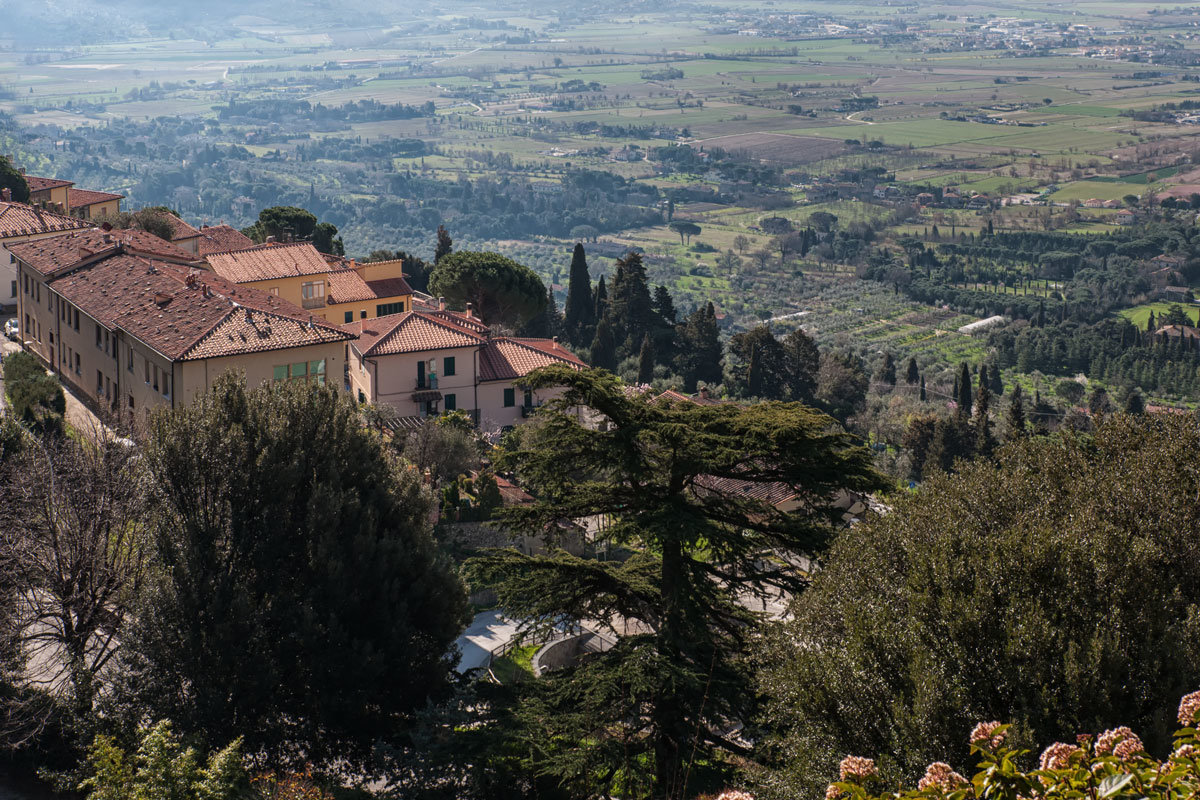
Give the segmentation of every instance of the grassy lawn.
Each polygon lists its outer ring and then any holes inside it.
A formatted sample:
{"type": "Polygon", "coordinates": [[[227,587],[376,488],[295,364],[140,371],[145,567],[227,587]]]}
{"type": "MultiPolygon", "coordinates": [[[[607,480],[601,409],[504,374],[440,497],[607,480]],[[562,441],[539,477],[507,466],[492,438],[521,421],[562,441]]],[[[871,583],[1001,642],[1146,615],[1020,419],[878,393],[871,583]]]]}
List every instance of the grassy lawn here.
{"type": "Polygon", "coordinates": [[[494,661],[491,670],[501,684],[505,684],[534,679],[532,659],[541,646],[537,644],[532,644],[512,650],[506,655],[494,661]]]}

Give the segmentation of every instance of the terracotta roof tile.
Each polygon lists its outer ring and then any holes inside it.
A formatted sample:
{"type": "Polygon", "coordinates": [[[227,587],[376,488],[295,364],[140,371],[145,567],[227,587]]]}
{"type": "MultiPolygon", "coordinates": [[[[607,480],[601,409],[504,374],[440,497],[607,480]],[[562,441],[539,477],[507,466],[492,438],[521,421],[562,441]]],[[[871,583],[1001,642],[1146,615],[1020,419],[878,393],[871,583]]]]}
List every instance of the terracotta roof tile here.
{"type": "Polygon", "coordinates": [[[198,252],[202,257],[214,253],[247,248],[254,246],[253,240],[229,225],[222,224],[215,226],[205,226],[201,228],[201,239],[198,244],[198,252]]]}
{"type": "Polygon", "coordinates": [[[538,368],[555,364],[565,364],[580,370],[587,366],[584,362],[560,344],[552,340],[503,337],[488,340],[480,352],[479,363],[480,381],[511,380],[525,376],[538,368]]]}
{"type": "Polygon", "coordinates": [[[0,239],[11,237],[41,234],[51,232],[91,227],[92,223],[82,220],[50,212],[27,204],[4,201],[0,201],[0,239]]]}
{"type": "Polygon", "coordinates": [[[403,277],[389,278],[365,281],[375,298],[388,298],[408,295],[412,295],[412,289],[403,277]]]}
{"type": "Polygon", "coordinates": [[[113,230],[106,232],[98,228],[83,230],[11,245],[6,248],[27,266],[45,276],[64,272],[99,253],[115,249],[118,244],[128,253],[138,254],[167,261],[191,262],[195,257],[176,246],[140,229],[113,230]]]}
{"type": "Polygon", "coordinates": [[[358,350],[366,357],[479,345],[485,341],[485,336],[428,313],[408,311],[403,313],[353,322],[341,327],[359,336],[358,350]]]}
{"type": "Polygon", "coordinates": [[[321,255],[309,242],[285,244],[267,244],[230,251],[209,254],[206,259],[214,272],[229,280],[240,283],[306,275],[317,275],[330,272],[331,267],[321,255]]]}
{"type": "Polygon", "coordinates": [[[117,254],[50,281],[53,289],[108,327],[122,329],[172,360],[195,360],[349,340],[353,336],[339,327],[317,319],[287,302],[259,290],[235,285],[199,270],[127,254],[117,254]]]}
{"type": "Polygon", "coordinates": [[[73,182],[60,179],[49,178],[30,176],[25,176],[26,181],[31,192],[36,191],[43,191],[55,188],[74,186],[73,182]]]}
{"type": "Polygon", "coordinates": [[[341,303],[365,301],[375,299],[376,295],[371,290],[368,285],[357,272],[349,269],[330,271],[327,276],[327,296],[330,303],[341,303]]]}
{"type": "Polygon", "coordinates": [[[101,203],[124,199],[124,195],[104,192],[77,189],[71,188],[68,195],[68,205],[70,209],[75,209],[82,208],[101,203]]]}
{"type": "Polygon", "coordinates": [[[173,214],[166,214],[165,216],[172,227],[172,241],[179,241],[200,237],[200,231],[185,221],[173,214]]]}

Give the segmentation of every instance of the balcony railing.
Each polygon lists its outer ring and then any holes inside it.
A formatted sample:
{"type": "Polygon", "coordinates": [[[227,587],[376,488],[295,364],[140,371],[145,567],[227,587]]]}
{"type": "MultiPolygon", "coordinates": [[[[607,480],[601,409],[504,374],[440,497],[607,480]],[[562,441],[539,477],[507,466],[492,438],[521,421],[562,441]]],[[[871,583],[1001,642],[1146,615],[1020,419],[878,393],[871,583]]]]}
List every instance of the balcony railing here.
{"type": "Polygon", "coordinates": [[[326,304],[325,296],[309,298],[302,298],[302,307],[305,309],[311,309],[324,308],[326,304]]]}

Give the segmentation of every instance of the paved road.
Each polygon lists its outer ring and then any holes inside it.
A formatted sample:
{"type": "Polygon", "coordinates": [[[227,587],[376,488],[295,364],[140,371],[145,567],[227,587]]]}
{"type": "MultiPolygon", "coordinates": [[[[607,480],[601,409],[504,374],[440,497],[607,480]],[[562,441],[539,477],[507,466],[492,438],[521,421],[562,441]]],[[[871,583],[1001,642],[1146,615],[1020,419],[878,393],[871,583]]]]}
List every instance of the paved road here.
{"type": "Polygon", "coordinates": [[[455,645],[461,654],[457,672],[462,673],[488,664],[491,651],[511,641],[516,635],[518,626],[516,622],[505,619],[497,610],[478,613],[466,630],[456,641],[455,645]]]}

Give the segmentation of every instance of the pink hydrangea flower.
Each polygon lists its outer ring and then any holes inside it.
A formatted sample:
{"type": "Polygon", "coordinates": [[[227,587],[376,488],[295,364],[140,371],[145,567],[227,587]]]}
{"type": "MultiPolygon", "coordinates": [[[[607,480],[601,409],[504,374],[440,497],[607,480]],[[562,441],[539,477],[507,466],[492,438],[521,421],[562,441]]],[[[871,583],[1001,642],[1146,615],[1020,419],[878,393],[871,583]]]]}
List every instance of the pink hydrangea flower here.
{"type": "Polygon", "coordinates": [[[918,789],[923,790],[931,788],[938,788],[944,791],[949,791],[967,783],[966,779],[961,775],[953,770],[949,765],[943,762],[934,762],[928,766],[925,774],[918,784],[918,789]]]}
{"type": "Polygon", "coordinates": [[[1077,746],[1061,742],[1057,742],[1046,748],[1040,757],[1040,770],[1053,770],[1065,768],[1071,755],[1080,751],[1077,746]]]}
{"type": "Polygon", "coordinates": [[[755,800],[752,794],[739,790],[724,790],[717,798],[717,800],[755,800]]]}
{"type": "Polygon", "coordinates": [[[1113,729],[1107,730],[1098,737],[1095,748],[1097,754],[1102,755],[1112,755],[1117,744],[1126,739],[1133,739],[1138,741],[1140,747],[1140,739],[1136,736],[1131,729],[1125,726],[1121,726],[1113,729]]]}
{"type": "Polygon", "coordinates": [[[1200,751],[1193,745],[1189,744],[1179,745],[1172,755],[1173,758],[1178,759],[1191,759],[1200,756],[1200,751]]]}
{"type": "Polygon", "coordinates": [[[1002,732],[997,733],[997,729],[1003,726],[1001,722],[994,721],[981,723],[975,726],[970,735],[970,743],[980,747],[986,747],[993,750],[997,748],[1003,743],[1006,733],[1002,732]]]}
{"type": "Polygon", "coordinates": [[[848,781],[864,780],[877,775],[876,765],[872,759],[854,756],[846,756],[840,764],[840,780],[848,781]]]}
{"type": "Polygon", "coordinates": [[[836,800],[842,793],[835,784],[831,784],[827,787],[825,796],[827,800],[836,800]]]}
{"type": "Polygon", "coordinates": [[[1113,747],[1113,753],[1114,756],[1124,761],[1130,760],[1135,757],[1145,755],[1145,751],[1144,746],[1140,738],[1135,735],[1134,736],[1123,739],[1113,747]]]}
{"type": "Polygon", "coordinates": [[[1181,725],[1190,726],[1194,724],[1197,720],[1197,714],[1200,713],[1200,690],[1184,696],[1181,700],[1178,711],[1178,720],[1181,725]]]}

